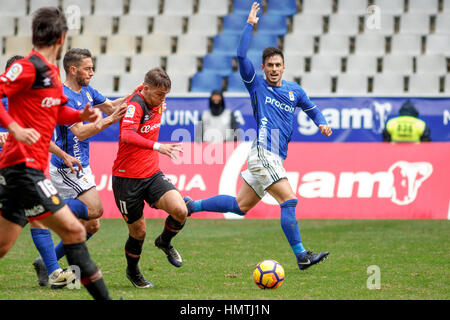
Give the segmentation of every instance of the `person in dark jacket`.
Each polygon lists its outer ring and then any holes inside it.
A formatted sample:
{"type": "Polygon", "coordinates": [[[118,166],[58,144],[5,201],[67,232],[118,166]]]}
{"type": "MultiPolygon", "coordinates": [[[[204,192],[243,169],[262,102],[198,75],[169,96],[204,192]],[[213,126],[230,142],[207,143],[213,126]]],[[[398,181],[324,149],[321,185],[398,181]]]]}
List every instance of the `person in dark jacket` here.
{"type": "Polygon", "coordinates": [[[200,121],[196,131],[195,141],[200,142],[215,142],[236,141],[237,137],[235,133],[238,126],[236,119],[232,111],[228,109],[226,109],[223,95],[220,90],[213,90],[209,99],[209,110],[206,110],[202,113],[200,121]]]}

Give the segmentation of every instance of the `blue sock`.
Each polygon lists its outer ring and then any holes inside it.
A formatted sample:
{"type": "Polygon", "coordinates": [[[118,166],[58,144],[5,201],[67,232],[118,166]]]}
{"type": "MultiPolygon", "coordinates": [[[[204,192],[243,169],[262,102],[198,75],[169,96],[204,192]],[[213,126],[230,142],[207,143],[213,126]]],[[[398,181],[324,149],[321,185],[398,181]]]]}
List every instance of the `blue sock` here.
{"type": "Polygon", "coordinates": [[[296,206],[298,202],[296,198],[285,202],[280,205],[281,209],[281,226],[286,237],[295,255],[302,255],[306,254],[306,251],[302,244],[300,233],[295,213],[296,206]]]}
{"type": "MultiPolygon", "coordinates": [[[[54,248],[54,252],[55,250],[57,260],[60,260],[65,254],[65,253],[62,241],[60,241],[58,245],[54,248]]],[[[92,234],[88,233],[87,233],[86,241],[87,240],[92,236],[92,234]]]]}
{"type": "Polygon", "coordinates": [[[30,229],[33,241],[42,258],[47,270],[48,276],[54,271],[60,268],[57,259],[54,248],[54,244],[53,244],[51,232],[47,229],[32,228],[30,229]]]}
{"type": "Polygon", "coordinates": [[[73,199],[69,198],[68,199],[64,199],[65,202],[69,207],[73,213],[77,218],[85,220],[89,220],[87,206],[81,201],[77,199],[73,199]]]}
{"type": "Polygon", "coordinates": [[[202,211],[217,212],[231,212],[235,213],[239,215],[245,215],[245,213],[241,211],[236,200],[236,198],[228,195],[219,195],[203,200],[194,201],[193,206],[194,212],[202,211]]]}

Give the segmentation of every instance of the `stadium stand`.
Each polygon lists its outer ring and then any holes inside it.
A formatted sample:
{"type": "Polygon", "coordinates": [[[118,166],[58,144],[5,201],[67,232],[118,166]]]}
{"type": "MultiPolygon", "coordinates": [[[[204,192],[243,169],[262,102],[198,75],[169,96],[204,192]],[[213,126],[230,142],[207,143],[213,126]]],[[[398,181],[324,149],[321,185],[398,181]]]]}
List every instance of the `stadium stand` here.
{"type": "Polygon", "coordinates": [[[25,0],[9,1],[11,0],[0,0],[0,16],[19,17],[28,15],[27,14],[27,1],[25,0]]]}
{"type": "Polygon", "coordinates": [[[143,16],[149,17],[153,17],[158,15],[160,11],[160,0],[130,0],[129,5],[129,10],[128,14],[134,16],[142,15],[143,16]]]}
{"type": "Polygon", "coordinates": [[[192,81],[191,92],[207,92],[209,93],[216,89],[222,89],[222,77],[214,72],[204,71],[197,73],[193,76],[192,81]]]}
{"type": "Polygon", "coordinates": [[[29,4],[29,12],[31,15],[38,9],[42,7],[57,6],[55,7],[59,6],[59,1],[57,0],[31,0],[29,4]]]}
{"type": "MultiPolygon", "coordinates": [[[[310,88],[310,94],[326,95],[353,94],[411,94],[417,89],[417,94],[449,94],[450,34],[450,0],[263,0],[263,10],[248,55],[261,75],[261,53],[266,46],[278,46],[284,51],[286,64],[285,79],[301,82],[310,88]],[[379,8],[379,25],[369,28],[365,23],[368,11],[370,4],[379,8]],[[429,81],[419,88],[422,81],[420,75],[429,75],[429,81]]],[[[0,62],[15,54],[27,54],[31,48],[30,35],[32,13],[41,6],[56,5],[66,10],[69,23],[79,13],[81,17],[79,28],[69,30],[66,48],[81,47],[90,49],[96,60],[96,77],[103,79],[103,91],[107,94],[115,95],[126,90],[124,74],[140,74],[152,67],[159,66],[165,68],[174,80],[172,92],[209,92],[213,89],[221,88],[230,92],[245,92],[237,71],[236,48],[252,2],[247,0],[0,0],[0,62]]]]}
{"type": "Polygon", "coordinates": [[[232,74],[228,76],[228,80],[227,91],[230,92],[247,92],[247,90],[241,78],[241,76],[239,72],[233,72],[232,74]]]}
{"type": "Polygon", "coordinates": [[[65,12],[67,12],[68,7],[71,6],[75,6],[80,14],[83,16],[88,16],[92,14],[92,1],[90,0],[62,0],[62,7],[65,12]]]}
{"type": "Polygon", "coordinates": [[[268,3],[267,13],[271,15],[291,16],[297,13],[298,7],[297,9],[297,4],[296,0],[269,0],[268,3]]]}

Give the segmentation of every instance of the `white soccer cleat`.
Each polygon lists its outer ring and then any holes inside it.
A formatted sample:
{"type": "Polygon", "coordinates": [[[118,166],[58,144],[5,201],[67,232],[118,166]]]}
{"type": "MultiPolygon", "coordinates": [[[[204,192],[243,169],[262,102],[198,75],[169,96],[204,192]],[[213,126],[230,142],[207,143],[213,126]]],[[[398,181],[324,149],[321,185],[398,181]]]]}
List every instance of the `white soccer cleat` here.
{"type": "Polygon", "coordinates": [[[76,275],[71,270],[63,269],[65,270],[59,269],[58,269],[54,271],[49,275],[49,286],[53,289],[58,289],[63,288],[74,281],[76,279],[76,275]]]}

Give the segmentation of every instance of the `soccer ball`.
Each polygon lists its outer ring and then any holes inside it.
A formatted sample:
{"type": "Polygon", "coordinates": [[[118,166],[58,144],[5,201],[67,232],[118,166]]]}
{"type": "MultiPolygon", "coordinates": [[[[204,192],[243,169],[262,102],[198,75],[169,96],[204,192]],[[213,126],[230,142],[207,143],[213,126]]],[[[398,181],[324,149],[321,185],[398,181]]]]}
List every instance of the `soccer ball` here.
{"type": "Polygon", "coordinates": [[[277,261],[273,260],[263,260],[256,266],[253,272],[253,279],[257,286],[262,289],[275,289],[279,287],[284,281],[285,275],[284,269],[277,261]]]}

